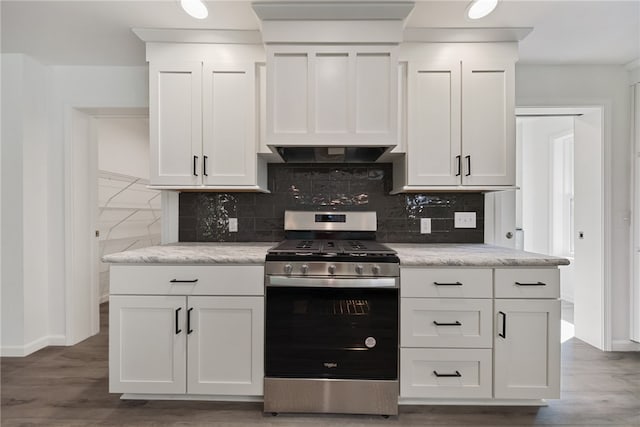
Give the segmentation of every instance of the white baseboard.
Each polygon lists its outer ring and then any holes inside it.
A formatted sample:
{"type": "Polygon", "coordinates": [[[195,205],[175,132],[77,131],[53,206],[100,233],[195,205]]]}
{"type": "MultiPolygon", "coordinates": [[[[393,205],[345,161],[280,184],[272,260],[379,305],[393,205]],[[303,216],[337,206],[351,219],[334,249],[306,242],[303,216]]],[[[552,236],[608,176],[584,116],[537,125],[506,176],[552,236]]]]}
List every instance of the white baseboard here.
{"type": "Polygon", "coordinates": [[[99,300],[99,304],[101,304],[107,302],[108,302],[109,298],[109,294],[104,294],[106,295],[102,295],[99,300]]]}
{"type": "Polygon", "coordinates": [[[640,351],[640,343],[629,340],[614,340],[612,343],[612,351],[640,351]]]}
{"type": "Polygon", "coordinates": [[[61,335],[56,335],[54,336],[46,336],[33,341],[23,346],[2,346],[0,349],[0,356],[5,357],[25,357],[39,350],[48,346],[62,346],[66,345],[66,337],[61,335]]]}

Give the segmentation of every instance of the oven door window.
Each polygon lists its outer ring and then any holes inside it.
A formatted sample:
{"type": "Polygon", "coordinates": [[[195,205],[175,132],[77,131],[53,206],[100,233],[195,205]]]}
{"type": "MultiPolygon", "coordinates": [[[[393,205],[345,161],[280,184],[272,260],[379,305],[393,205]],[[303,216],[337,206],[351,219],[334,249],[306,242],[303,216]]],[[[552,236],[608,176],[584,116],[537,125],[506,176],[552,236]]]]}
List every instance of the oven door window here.
{"type": "Polygon", "coordinates": [[[301,378],[375,379],[397,380],[398,340],[398,289],[325,288],[267,287],[266,304],[265,373],[268,377],[301,378]]]}

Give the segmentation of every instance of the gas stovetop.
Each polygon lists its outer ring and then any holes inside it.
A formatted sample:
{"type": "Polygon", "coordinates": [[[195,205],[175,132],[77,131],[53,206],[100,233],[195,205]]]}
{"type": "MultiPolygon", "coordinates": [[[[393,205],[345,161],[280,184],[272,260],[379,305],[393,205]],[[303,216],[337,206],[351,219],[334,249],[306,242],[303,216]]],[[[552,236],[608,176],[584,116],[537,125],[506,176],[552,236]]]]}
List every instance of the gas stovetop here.
{"type": "Polygon", "coordinates": [[[376,256],[395,255],[395,251],[383,244],[374,241],[352,240],[300,239],[286,240],[275,247],[269,250],[269,254],[291,254],[305,256],[312,255],[336,256],[341,255],[364,256],[372,255],[376,256]]]}

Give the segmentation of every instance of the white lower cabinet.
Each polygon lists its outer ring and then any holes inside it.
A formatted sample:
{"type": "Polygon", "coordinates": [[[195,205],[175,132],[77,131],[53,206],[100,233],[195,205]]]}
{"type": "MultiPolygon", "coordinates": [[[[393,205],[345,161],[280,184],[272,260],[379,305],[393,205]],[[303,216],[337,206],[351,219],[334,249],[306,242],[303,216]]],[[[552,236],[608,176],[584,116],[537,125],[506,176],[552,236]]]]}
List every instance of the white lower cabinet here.
{"type": "Polygon", "coordinates": [[[515,399],[529,399],[560,398],[560,300],[518,300],[506,299],[495,301],[496,325],[494,348],[495,369],[494,394],[496,398],[515,399]]]}
{"type": "Polygon", "coordinates": [[[156,393],[177,394],[186,392],[186,336],[183,323],[186,313],[186,296],[111,296],[109,303],[109,391],[113,393],[156,393]]]}
{"type": "Polygon", "coordinates": [[[190,325],[192,332],[187,337],[187,393],[195,394],[242,395],[263,395],[263,381],[264,301],[263,297],[242,297],[189,297],[189,306],[188,311],[192,309],[190,325]]]}
{"type": "Polygon", "coordinates": [[[415,398],[455,399],[460,398],[492,398],[492,360],[491,349],[437,349],[415,348],[403,348],[400,353],[401,373],[400,382],[401,386],[400,395],[404,397],[415,398]]]}
{"type": "MultiPolygon", "coordinates": [[[[109,320],[110,324],[109,345],[109,391],[114,393],[169,395],[258,396],[263,394],[264,312],[264,296],[257,293],[255,284],[250,282],[264,278],[235,283],[239,296],[225,295],[229,290],[228,276],[241,269],[256,270],[261,266],[227,267],[228,273],[218,270],[217,287],[206,270],[195,268],[191,274],[199,280],[191,279],[183,289],[189,293],[211,292],[219,295],[141,295],[119,294],[110,296],[109,320]],[[245,294],[255,292],[254,296],[245,294]]],[[[118,266],[115,270],[122,270],[112,276],[112,289],[124,289],[126,284],[137,277],[138,269],[118,266]]],[[[155,267],[145,266],[150,278],[157,277],[153,273],[155,267]]],[[[183,267],[174,267],[176,271],[171,276],[181,277],[183,267]]],[[[158,283],[159,289],[164,289],[162,280],[148,279],[158,283]]],[[[155,266],[162,270],[171,267],[155,266]]]]}
{"type": "Polygon", "coordinates": [[[401,274],[400,402],[418,404],[435,402],[443,399],[462,404],[471,399],[477,402],[499,401],[505,404],[560,397],[560,327],[559,274],[557,268],[438,268],[402,267],[401,274]]]}

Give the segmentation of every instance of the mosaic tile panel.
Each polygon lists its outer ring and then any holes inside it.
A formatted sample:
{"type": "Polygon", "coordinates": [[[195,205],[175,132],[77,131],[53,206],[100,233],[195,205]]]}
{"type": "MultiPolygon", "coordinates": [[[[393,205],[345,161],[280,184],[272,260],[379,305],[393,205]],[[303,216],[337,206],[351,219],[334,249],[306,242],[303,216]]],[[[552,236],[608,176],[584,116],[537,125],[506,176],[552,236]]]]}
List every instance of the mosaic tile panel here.
{"type": "Polygon", "coordinates": [[[439,193],[431,194],[415,193],[395,195],[388,194],[392,187],[392,164],[269,164],[268,169],[268,179],[270,194],[252,193],[235,193],[189,192],[181,193],[179,199],[179,241],[281,241],[284,237],[283,222],[284,210],[376,210],[378,217],[377,239],[383,242],[432,243],[482,243],[484,239],[484,195],[480,193],[439,193]],[[453,220],[455,211],[476,212],[477,229],[453,229],[453,220]],[[420,218],[432,218],[432,234],[420,234],[420,218]],[[228,219],[238,217],[238,233],[228,233],[228,219]]]}

